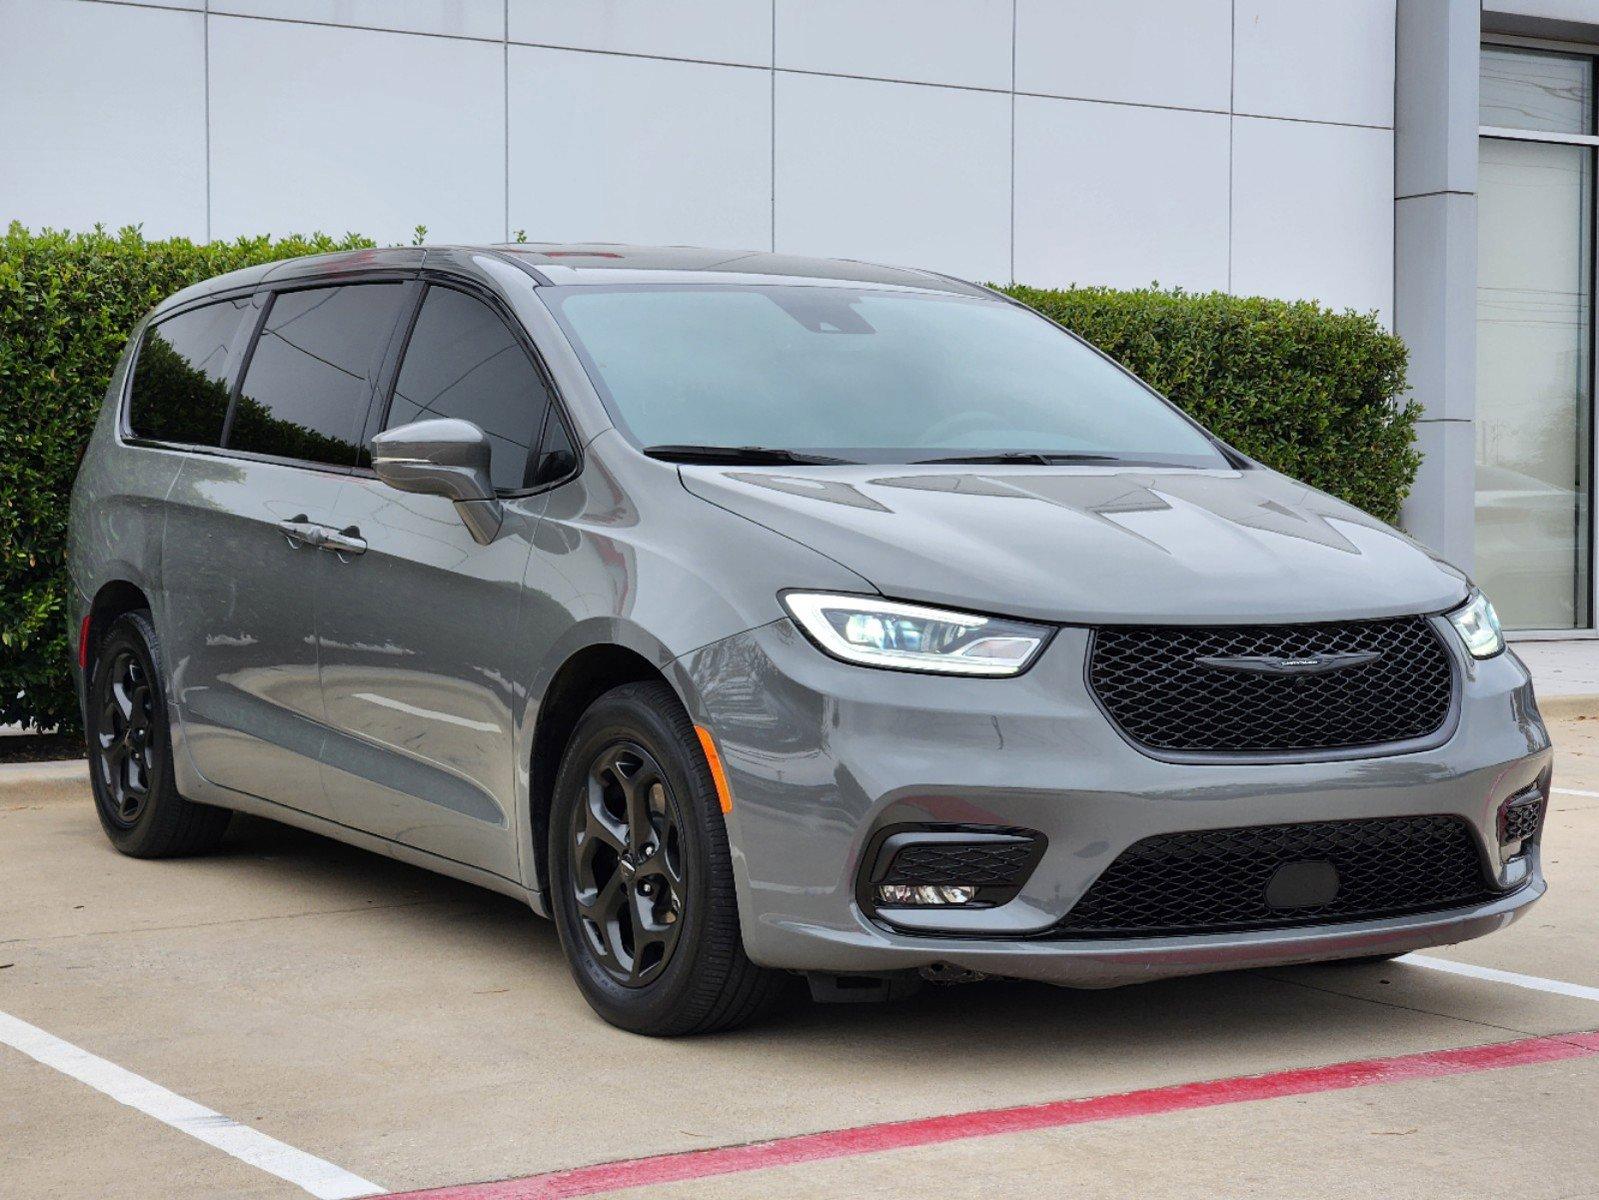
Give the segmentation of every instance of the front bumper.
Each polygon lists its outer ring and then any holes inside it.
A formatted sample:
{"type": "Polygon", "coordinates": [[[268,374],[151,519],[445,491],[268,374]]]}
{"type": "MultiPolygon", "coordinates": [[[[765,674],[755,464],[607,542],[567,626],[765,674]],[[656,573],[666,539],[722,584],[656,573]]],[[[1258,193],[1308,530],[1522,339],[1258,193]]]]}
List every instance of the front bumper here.
{"type": "Polygon", "coordinates": [[[816,649],[786,620],[696,650],[674,665],[695,717],[718,738],[735,803],[728,822],[746,950],[756,962],[781,969],[876,973],[938,964],[1075,986],[1104,986],[1183,974],[1407,951],[1481,936],[1514,921],[1545,890],[1535,846],[1510,864],[1500,858],[1495,826],[1498,804],[1543,775],[1551,754],[1526,671],[1511,652],[1480,663],[1457,653],[1462,685],[1457,724],[1446,743],[1421,752],[1333,761],[1181,764],[1158,761],[1130,746],[1102,715],[1083,682],[1087,630],[1063,628],[1030,671],[1014,679],[965,679],[876,670],[835,662],[816,649]],[[1504,890],[1468,908],[1356,922],[1219,934],[1060,941],[1049,932],[1124,848],[1154,834],[1257,825],[1431,814],[1462,816],[1480,841],[1486,870],[1504,890]],[[885,826],[915,823],[1028,828],[1048,838],[1045,855],[1014,899],[992,908],[901,910],[890,925],[861,911],[856,886],[868,842],[885,826]]]}

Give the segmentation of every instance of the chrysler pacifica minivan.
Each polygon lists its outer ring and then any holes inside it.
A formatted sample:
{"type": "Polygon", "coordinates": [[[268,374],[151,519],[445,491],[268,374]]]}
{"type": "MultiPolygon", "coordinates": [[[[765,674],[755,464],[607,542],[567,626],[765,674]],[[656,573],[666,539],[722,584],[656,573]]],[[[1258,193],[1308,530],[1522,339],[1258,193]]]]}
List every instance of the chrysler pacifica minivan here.
{"type": "Polygon", "coordinates": [[[764,254],[594,245],[370,250],[257,266],[178,292],[136,328],[110,387],[71,498],[72,626],[99,818],[118,850],[152,858],[215,847],[235,809],[290,823],[509,894],[553,919],[579,989],[605,1020],[654,1035],[708,1031],[751,1019],[798,973],[824,998],[890,997],[922,978],[1017,977],[1083,987],[1312,960],[1378,958],[1485,934],[1517,919],[1544,891],[1538,848],[1552,757],[1525,669],[1504,644],[1491,606],[1464,575],[1375,518],[1249,460],[1071,333],[995,292],[932,273],[764,254]]]}

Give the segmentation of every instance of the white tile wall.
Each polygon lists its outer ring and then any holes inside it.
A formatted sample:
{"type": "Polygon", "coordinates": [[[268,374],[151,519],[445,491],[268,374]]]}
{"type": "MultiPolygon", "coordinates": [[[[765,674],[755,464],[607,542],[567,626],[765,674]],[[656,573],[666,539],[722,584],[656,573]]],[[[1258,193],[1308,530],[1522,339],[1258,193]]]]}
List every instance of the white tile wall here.
{"type": "Polygon", "coordinates": [[[210,0],[209,8],[212,13],[253,15],[261,17],[400,31],[497,40],[505,35],[505,10],[503,0],[210,0]]]}
{"type": "Polygon", "coordinates": [[[212,236],[221,237],[268,231],[360,231],[381,241],[409,241],[413,225],[426,224],[432,240],[497,240],[505,236],[503,47],[486,43],[214,16],[210,18],[212,236]]]}
{"type": "Polygon", "coordinates": [[[776,61],[779,68],[1007,90],[1011,87],[1012,0],[776,0],[776,61]]]}
{"type": "Polygon", "coordinates": [[[0,227],[17,218],[29,226],[83,229],[101,222],[111,228],[142,223],[146,236],[205,236],[205,125],[203,17],[177,10],[63,3],[58,0],[0,0],[0,227]]]}
{"type": "Polygon", "coordinates": [[[1230,86],[1232,0],[1018,0],[1016,14],[1016,87],[1021,91],[1068,97],[1227,111],[1230,86]]]}
{"type": "Polygon", "coordinates": [[[1223,115],[1023,96],[1016,100],[1015,159],[1015,277],[1037,285],[1088,284],[1136,287],[1157,283],[1203,291],[1227,287],[1228,201],[1228,117],[1223,115]]]}
{"type": "Polygon", "coordinates": [[[417,222],[439,240],[497,239],[520,227],[531,237],[707,243],[919,263],[958,274],[1046,283],[1161,284],[1296,296],[1389,313],[1392,287],[1393,0],[1014,0],[958,0],[211,0],[160,0],[142,5],[65,0],[0,0],[0,219],[73,226],[141,222],[154,235],[359,230],[385,241],[408,241],[417,222]]]}
{"type": "Polygon", "coordinates": [[[771,242],[771,76],[766,72],[741,68],[512,46],[510,54],[510,226],[537,240],[589,240],[768,248],[771,242]]]}
{"type": "Polygon", "coordinates": [[[1239,113],[1325,121],[1392,126],[1393,118],[1396,0],[1237,0],[1235,19],[1236,64],[1234,106],[1239,113]]]}
{"type": "Polygon", "coordinates": [[[777,167],[775,205],[776,250],[789,253],[867,259],[928,268],[982,280],[1005,280],[1009,273],[1009,95],[804,75],[779,75],[776,96],[777,167]]]}
{"type": "Polygon", "coordinates": [[[771,66],[772,0],[509,0],[510,37],[515,42],[677,58],[771,66]]]}
{"type": "Polygon", "coordinates": [[[1393,288],[1393,140],[1389,130],[1238,117],[1234,130],[1232,290],[1240,293],[1320,300],[1332,307],[1379,311],[1385,323],[1391,323],[1393,288]]]}

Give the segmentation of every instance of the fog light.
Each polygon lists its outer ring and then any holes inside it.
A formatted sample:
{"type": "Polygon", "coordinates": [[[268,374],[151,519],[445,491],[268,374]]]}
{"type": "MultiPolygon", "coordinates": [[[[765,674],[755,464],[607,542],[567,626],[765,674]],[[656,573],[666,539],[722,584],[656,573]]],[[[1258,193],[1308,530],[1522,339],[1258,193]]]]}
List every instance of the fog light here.
{"type": "Polygon", "coordinates": [[[973,886],[941,886],[887,884],[878,886],[877,893],[878,903],[885,905],[951,906],[970,904],[975,899],[977,888],[973,886]]]}

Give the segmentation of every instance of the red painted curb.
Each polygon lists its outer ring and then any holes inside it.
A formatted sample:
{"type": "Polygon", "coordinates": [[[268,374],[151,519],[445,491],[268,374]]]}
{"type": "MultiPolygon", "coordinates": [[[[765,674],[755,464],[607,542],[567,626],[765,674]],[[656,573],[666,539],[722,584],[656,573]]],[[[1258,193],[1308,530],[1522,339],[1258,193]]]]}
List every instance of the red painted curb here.
{"type": "Polygon", "coordinates": [[[1599,1032],[1584,1032],[1199,1082],[1114,1094],[879,1124],[760,1142],[621,1161],[502,1181],[461,1185],[397,1194],[394,1200],[560,1200],[640,1187],[908,1148],[965,1139],[1162,1114],[1178,1111],[1377,1085],[1423,1080],[1496,1069],[1599,1056],[1599,1032]]]}

